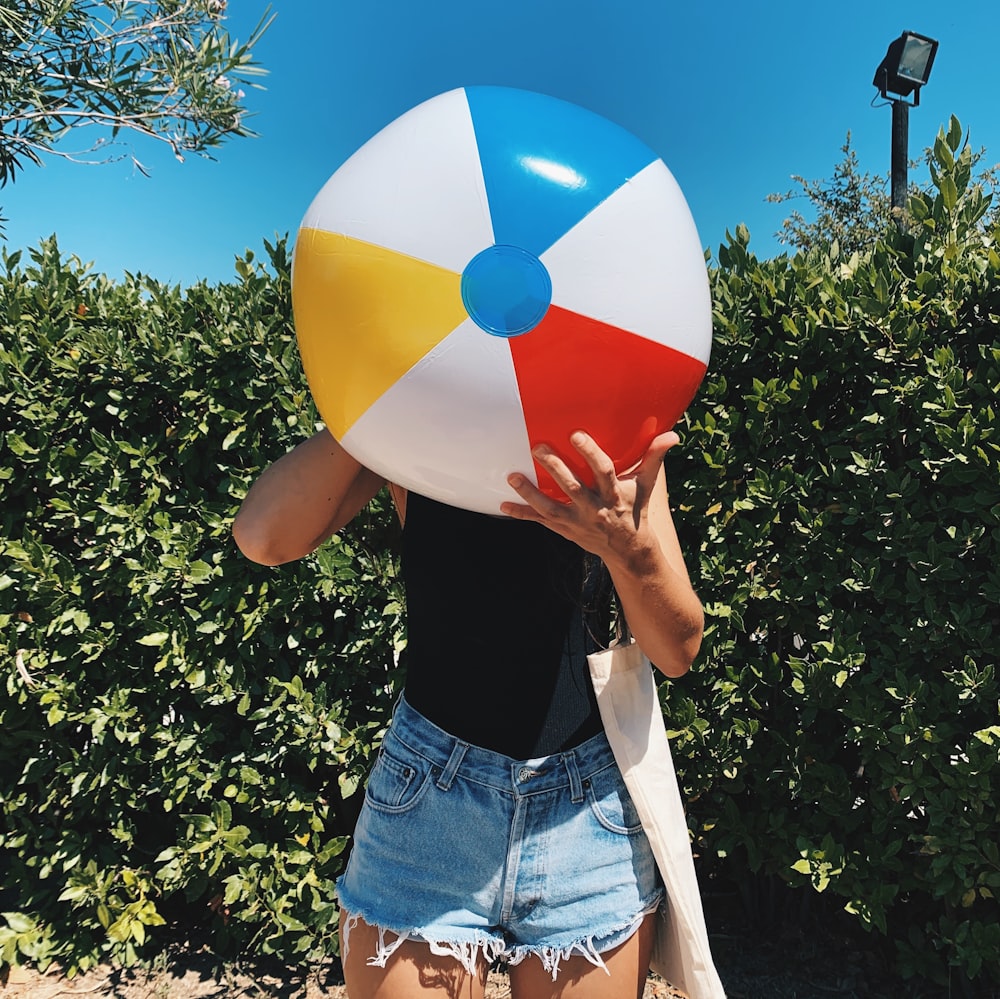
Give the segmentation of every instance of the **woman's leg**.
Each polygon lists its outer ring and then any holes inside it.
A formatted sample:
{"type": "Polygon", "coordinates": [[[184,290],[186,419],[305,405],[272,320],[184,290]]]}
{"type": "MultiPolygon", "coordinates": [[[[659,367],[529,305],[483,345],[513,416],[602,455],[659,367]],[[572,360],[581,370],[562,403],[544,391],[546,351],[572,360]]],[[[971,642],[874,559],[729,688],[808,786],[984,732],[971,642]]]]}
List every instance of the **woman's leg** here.
{"type": "MultiPolygon", "coordinates": [[[[456,958],[433,954],[426,943],[416,940],[407,940],[398,947],[387,960],[385,967],[371,966],[366,961],[379,950],[379,931],[362,920],[351,918],[349,944],[343,966],[349,999],[482,999],[489,967],[480,954],[476,975],[470,975],[456,958]]],[[[340,922],[341,954],[344,955],[344,936],[345,916],[342,911],[340,922]]]]}
{"type": "Polygon", "coordinates": [[[559,963],[557,979],[553,982],[551,974],[536,957],[529,957],[509,969],[512,999],[641,999],[645,985],[654,940],[656,913],[650,913],[643,921],[636,932],[623,943],[611,951],[601,955],[610,974],[581,956],[574,956],[559,963]]]}

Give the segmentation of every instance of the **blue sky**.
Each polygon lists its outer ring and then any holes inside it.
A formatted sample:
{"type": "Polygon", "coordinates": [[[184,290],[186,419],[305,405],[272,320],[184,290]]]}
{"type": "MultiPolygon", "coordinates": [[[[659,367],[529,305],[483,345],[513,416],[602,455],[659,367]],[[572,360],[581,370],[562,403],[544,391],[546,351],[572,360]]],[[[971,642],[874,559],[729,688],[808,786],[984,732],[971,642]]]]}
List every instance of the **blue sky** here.
{"type": "MultiPolygon", "coordinates": [[[[75,165],[51,159],[44,169],[30,167],[0,194],[10,251],[56,232],[62,248],[116,279],[127,269],[176,283],[231,280],[234,258],[280,233],[294,235],[308,204],[330,174],[364,141],[408,108],[440,92],[470,84],[496,84],[540,91],[583,105],[624,125],[661,155],[685,191],[704,245],[715,252],[727,229],[745,222],[752,233],[751,248],[764,257],[782,251],[773,236],[790,208],[765,202],[769,192],[788,190],[793,173],[813,179],[829,175],[849,130],[864,170],[887,173],[890,159],[890,110],[872,106],[872,76],[890,41],[906,29],[930,35],[941,42],[931,78],[910,118],[910,155],[916,156],[954,112],[971,131],[974,146],[987,146],[989,163],[1000,161],[1000,119],[993,95],[1000,10],[996,0],[806,3],[797,0],[718,0],[714,4],[632,0],[273,0],[274,23],[256,51],[269,73],[249,99],[259,138],[229,141],[218,150],[216,163],[191,156],[182,165],[151,139],[133,142],[133,152],[153,173],[146,179],[126,161],[102,166],[75,165]]],[[[248,37],[267,5],[261,0],[230,0],[228,30],[239,39],[248,37]]]]}

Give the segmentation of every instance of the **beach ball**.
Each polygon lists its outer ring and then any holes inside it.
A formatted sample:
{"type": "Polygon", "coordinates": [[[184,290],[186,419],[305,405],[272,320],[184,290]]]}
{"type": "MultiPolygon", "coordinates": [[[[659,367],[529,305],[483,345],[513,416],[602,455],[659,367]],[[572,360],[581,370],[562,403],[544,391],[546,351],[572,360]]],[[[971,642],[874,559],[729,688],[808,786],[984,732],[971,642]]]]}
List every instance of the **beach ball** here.
{"type": "Polygon", "coordinates": [[[623,472],[638,463],[654,436],[673,426],[692,399],[706,370],[711,346],[711,306],[704,252],[683,194],[663,161],[633,134],[597,114],[558,99],[516,89],[479,86],[454,90],[424,102],[393,121],[351,156],[323,186],[304,216],[293,251],[292,296],[297,339],[308,385],[324,423],[350,455],[393,482],[450,505],[497,515],[502,501],[519,499],[505,479],[513,471],[525,473],[550,496],[566,498],[530,456],[533,445],[547,443],[589,484],[594,478],[568,439],[578,428],[590,434],[623,472]]]}

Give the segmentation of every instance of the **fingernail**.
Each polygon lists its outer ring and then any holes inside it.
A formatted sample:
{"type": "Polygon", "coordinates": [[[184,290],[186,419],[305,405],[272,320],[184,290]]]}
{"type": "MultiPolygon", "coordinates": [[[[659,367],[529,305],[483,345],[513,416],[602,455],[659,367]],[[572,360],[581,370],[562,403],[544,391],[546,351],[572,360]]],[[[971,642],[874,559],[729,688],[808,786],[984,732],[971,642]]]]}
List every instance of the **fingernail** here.
{"type": "Polygon", "coordinates": [[[534,447],[532,451],[533,456],[541,458],[549,456],[552,453],[550,448],[543,444],[539,444],[534,447]]]}
{"type": "Polygon", "coordinates": [[[575,431],[570,437],[570,441],[575,447],[582,444],[587,440],[587,435],[581,431],[575,431]]]}
{"type": "Polygon", "coordinates": [[[521,486],[525,481],[522,475],[515,473],[509,476],[507,481],[511,486],[516,488],[521,486]]]}

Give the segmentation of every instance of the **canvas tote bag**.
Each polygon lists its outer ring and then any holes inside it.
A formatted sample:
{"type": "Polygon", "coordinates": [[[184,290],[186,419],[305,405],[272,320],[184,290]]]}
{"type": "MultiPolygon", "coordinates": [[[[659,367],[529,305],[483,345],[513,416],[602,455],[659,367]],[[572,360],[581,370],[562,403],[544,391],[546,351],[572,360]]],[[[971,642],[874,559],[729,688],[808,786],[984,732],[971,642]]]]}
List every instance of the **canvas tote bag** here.
{"type": "Polygon", "coordinates": [[[652,849],[666,888],[667,904],[661,909],[651,964],[653,971],[694,999],[725,999],[725,992],[712,959],[683,807],[650,662],[634,642],[616,644],[587,658],[605,732],[652,849]]]}

